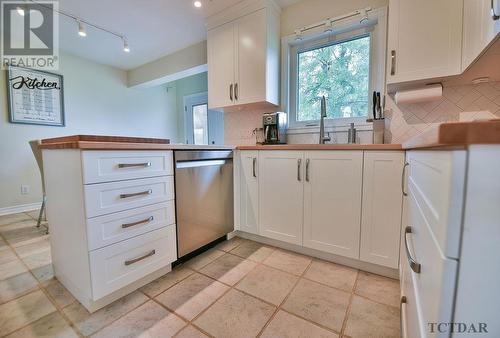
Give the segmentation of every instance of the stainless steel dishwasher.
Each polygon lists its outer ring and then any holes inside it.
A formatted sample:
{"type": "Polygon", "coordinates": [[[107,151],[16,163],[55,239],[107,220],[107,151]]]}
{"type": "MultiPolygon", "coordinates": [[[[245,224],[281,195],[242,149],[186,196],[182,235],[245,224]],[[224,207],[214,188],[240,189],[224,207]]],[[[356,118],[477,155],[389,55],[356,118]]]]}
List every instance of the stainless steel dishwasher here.
{"type": "Polygon", "coordinates": [[[233,205],[233,153],[229,150],[216,150],[188,151],[174,151],[175,165],[175,179],[176,201],[178,259],[234,230],[233,205]]]}

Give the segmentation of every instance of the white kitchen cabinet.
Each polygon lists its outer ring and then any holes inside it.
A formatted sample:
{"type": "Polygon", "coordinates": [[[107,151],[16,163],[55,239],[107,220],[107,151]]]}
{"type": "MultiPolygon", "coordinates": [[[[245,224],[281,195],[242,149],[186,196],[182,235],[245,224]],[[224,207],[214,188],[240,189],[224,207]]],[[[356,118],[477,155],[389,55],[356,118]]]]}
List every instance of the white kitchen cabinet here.
{"type": "Polygon", "coordinates": [[[207,46],[209,95],[208,104],[210,109],[220,109],[229,110],[243,106],[250,108],[276,108],[279,103],[279,39],[280,32],[279,7],[272,0],[245,1],[237,5],[239,9],[237,18],[233,7],[229,7],[226,11],[219,13],[208,19],[208,31],[207,46]],[[241,12],[246,14],[241,16],[241,12]]]}
{"type": "Polygon", "coordinates": [[[402,198],[401,178],[404,162],[404,153],[389,151],[365,151],[364,156],[363,183],[363,200],[362,205],[360,259],[372,263],[398,269],[402,198]]]}
{"type": "Polygon", "coordinates": [[[238,218],[235,223],[238,224],[239,230],[254,234],[259,234],[259,228],[258,224],[259,216],[259,204],[258,160],[258,151],[241,151],[237,158],[238,164],[238,170],[235,171],[237,176],[236,179],[237,181],[235,187],[238,187],[239,191],[235,190],[237,193],[236,200],[238,204],[236,208],[239,211],[234,215],[238,218]]]}
{"type": "Polygon", "coordinates": [[[303,246],[352,258],[359,259],[359,246],[361,206],[363,151],[310,151],[305,153],[304,218],[303,246]]]}
{"type": "Polygon", "coordinates": [[[500,0],[464,0],[463,35],[462,68],[463,71],[472,63],[493,40],[500,31],[500,18],[494,19],[492,9],[496,15],[500,15],[500,0]]]}
{"type": "Polygon", "coordinates": [[[304,179],[303,161],[304,153],[300,151],[261,151],[258,158],[259,188],[259,235],[302,246],[303,203],[304,191],[303,179],[304,179]]]}
{"type": "Polygon", "coordinates": [[[388,51],[387,78],[388,84],[461,74],[462,36],[462,20],[463,0],[422,0],[418,1],[410,0],[390,0],[389,5],[388,51]]]}

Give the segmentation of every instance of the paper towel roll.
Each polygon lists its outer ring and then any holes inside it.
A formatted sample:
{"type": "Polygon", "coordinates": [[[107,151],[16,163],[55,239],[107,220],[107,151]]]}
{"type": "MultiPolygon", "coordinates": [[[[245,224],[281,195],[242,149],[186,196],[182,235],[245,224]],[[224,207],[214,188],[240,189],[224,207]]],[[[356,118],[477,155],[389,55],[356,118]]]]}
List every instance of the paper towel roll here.
{"type": "Polygon", "coordinates": [[[436,100],[442,97],[442,93],[443,89],[441,84],[436,84],[434,85],[429,85],[424,87],[420,89],[400,91],[397,91],[395,95],[395,104],[406,103],[413,103],[431,101],[436,100]]]}

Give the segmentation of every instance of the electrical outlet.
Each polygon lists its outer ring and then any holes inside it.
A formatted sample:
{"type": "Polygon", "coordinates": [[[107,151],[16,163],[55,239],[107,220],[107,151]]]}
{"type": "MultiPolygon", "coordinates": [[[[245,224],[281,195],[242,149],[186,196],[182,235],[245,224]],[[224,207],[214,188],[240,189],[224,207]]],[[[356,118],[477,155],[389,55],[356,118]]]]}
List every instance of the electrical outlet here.
{"type": "Polygon", "coordinates": [[[22,195],[26,195],[30,193],[30,186],[28,185],[21,185],[21,193],[22,195]]]}

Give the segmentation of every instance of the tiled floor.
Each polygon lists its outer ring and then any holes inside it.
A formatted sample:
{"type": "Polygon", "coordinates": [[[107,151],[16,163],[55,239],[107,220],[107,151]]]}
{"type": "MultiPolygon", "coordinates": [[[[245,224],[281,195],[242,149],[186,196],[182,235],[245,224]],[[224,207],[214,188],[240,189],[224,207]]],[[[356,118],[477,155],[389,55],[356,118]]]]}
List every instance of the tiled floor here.
{"type": "Polygon", "coordinates": [[[37,212],[0,216],[0,337],[15,337],[208,337],[355,337],[400,337],[398,300],[399,283],[394,280],[237,238],[225,242],[184,264],[173,271],[125,297],[92,314],[88,313],[53,276],[48,238],[43,229],[35,229],[37,212]]]}

